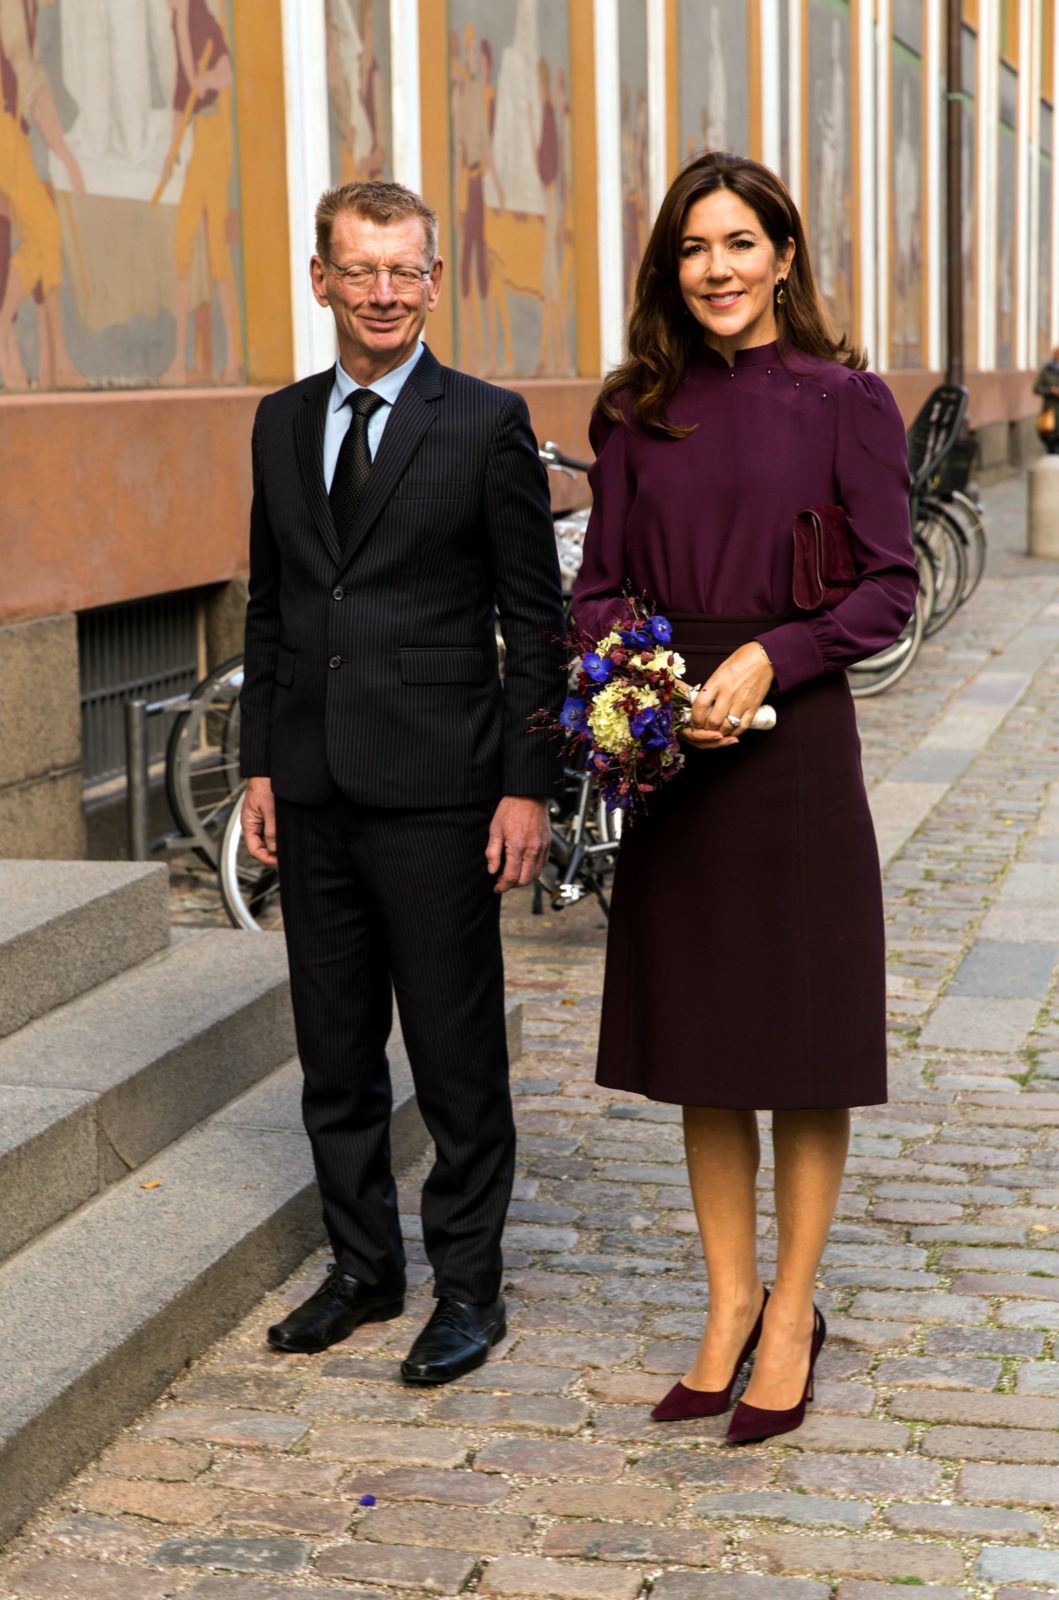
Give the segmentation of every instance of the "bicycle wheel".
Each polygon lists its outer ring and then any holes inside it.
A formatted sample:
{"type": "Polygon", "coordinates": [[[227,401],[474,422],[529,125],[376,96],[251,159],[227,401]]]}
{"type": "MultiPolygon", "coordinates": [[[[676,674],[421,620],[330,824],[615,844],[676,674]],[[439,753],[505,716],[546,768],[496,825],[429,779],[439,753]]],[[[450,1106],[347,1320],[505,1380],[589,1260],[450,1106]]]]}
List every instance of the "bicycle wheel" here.
{"type": "Polygon", "coordinates": [[[219,846],[218,880],[222,904],[233,926],[252,932],[269,932],[282,930],[282,913],[280,905],[278,871],[251,856],[244,842],[240,820],[244,785],[240,785],[230,801],[219,846]]]}
{"type": "Polygon", "coordinates": [[[914,541],[921,551],[925,552],[934,570],[935,592],[933,612],[926,622],[925,631],[928,637],[940,630],[951,618],[963,600],[967,576],[966,544],[959,529],[935,502],[921,507],[922,513],[915,530],[914,541]]]}
{"type": "Polygon", "coordinates": [[[235,656],[207,675],[192,692],[189,709],[176,718],[168,741],[166,759],[166,790],[169,806],[179,827],[194,843],[194,850],[209,866],[217,866],[220,836],[228,815],[228,805],[239,782],[239,694],[243,680],[243,658],[235,656]]]}
{"type": "Polygon", "coordinates": [[[847,674],[853,698],[872,697],[883,692],[904,676],[911,666],[925,637],[927,623],[934,601],[934,568],[929,557],[917,550],[917,565],[920,576],[920,585],[912,615],[898,639],[883,651],[849,668],[847,674]]]}
{"type": "Polygon", "coordinates": [[[953,520],[965,542],[967,557],[967,575],[963,597],[964,602],[973,594],[983,576],[986,564],[988,544],[984,505],[978,496],[977,489],[972,493],[955,489],[941,504],[941,509],[953,520]]]}
{"type": "Polygon", "coordinates": [[[568,768],[562,796],[550,802],[551,846],[548,860],[538,880],[539,890],[548,897],[554,910],[562,910],[589,896],[594,896],[605,916],[609,914],[608,886],[613,873],[621,834],[621,812],[607,812],[595,783],[583,769],[568,768]]]}

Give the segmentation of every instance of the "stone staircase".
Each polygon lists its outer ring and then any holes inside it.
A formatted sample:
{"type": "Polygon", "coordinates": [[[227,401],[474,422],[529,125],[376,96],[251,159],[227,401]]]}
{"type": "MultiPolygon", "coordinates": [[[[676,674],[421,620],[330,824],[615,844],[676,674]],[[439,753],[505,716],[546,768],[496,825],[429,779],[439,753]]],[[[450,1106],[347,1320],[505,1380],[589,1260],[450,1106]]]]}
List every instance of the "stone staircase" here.
{"type": "MultiPolygon", "coordinates": [[[[0,1542],[164,1388],[181,1369],[293,1269],[323,1238],[309,1149],[301,1126],[300,1086],[282,938],[223,930],[170,934],[167,868],[153,864],[0,861],[0,1344],[0,1542]]],[[[426,1144],[399,1035],[389,1049],[394,1081],[394,1162],[404,1166],[426,1144]]],[[[512,1005],[508,1017],[513,1056],[519,1048],[520,1009],[512,1005]]]]}

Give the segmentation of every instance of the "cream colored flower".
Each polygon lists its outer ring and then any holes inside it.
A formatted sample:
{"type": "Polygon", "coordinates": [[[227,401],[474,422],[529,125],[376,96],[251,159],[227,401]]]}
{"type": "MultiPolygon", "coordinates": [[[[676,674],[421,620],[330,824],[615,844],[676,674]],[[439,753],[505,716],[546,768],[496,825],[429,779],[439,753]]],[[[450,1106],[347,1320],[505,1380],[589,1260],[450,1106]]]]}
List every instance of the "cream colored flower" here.
{"type": "Polygon", "coordinates": [[[617,756],[629,748],[633,741],[629,725],[630,715],[649,706],[658,706],[661,700],[655,691],[643,688],[633,688],[619,681],[610,683],[593,698],[588,713],[588,722],[597,748],[617,756]],[[630,703],[630,710],[626,709],[623,702],[630,703]]]}

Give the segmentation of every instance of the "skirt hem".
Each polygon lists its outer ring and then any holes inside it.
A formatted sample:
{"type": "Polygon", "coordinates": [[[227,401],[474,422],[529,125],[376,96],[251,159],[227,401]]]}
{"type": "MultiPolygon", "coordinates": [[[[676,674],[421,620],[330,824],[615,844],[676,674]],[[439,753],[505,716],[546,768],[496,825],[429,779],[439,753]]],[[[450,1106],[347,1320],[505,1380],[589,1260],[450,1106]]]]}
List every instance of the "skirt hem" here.
{"type": "Polygon", "coordinates": [[[661,1104],[684,1106],[699,1109],[741,1109],[758,1111],[793,1110],[851,1110],[890,1103],[888,1094],[863,1098],[851,1103],[847,1100],[807,1103],[803,1100],[777,1101],[775,1096],[769,1096],[769,1103],[749,1103],[745,1100],[725,1100],[723,1096],[715,1097],[708,1101],[688,1101],[653,1089],[649,1092],[626,1083],[613,1082],[597,1075],[595,1081],[598,1086],[619,1092],[638,1095],[648,1101],[661,1104]]]}

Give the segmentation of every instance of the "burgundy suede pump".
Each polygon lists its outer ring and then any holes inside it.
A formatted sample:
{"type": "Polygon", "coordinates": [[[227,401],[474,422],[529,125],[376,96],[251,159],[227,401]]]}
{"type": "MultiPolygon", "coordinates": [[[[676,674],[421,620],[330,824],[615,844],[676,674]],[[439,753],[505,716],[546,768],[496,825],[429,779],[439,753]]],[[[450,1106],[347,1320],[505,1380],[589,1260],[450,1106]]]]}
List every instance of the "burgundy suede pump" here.
{"type": "Polygon", "coordinates": [[[804,1420],[807,1403],[814,1397],[814,1370],[817,1358],[826,1339],[826,1321],[814,1305],[814,1324],[809,1369],[802,1397],[794,1407],[784,1410],[773,1410],[757,1407],[740,1401],[733,1414],[727,1433],[727,1442],[733,1444],[757,1442],[797,1429],[804,1420]]]}
{"type": "Polygon", "coordinates": [[[769,1296],[769,1290],[765,1287],[761,1310],[737,1360],[731,1379],[723,1390],[707,1391],[690,1388],[679,1380],[650,1413],[651,1418],[658,1421],[681,1420],[719,1415],[728,1409],[733,1388],[743,1366],[755,1349],[760,1339],[764,1312],[769,1296]]]}

